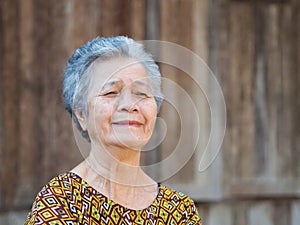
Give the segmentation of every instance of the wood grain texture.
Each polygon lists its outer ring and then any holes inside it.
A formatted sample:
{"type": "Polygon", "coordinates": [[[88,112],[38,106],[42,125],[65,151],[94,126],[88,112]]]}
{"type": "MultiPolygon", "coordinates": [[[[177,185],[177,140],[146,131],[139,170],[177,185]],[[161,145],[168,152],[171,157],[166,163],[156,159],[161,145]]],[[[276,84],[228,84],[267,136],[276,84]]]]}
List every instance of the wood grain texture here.
{"type": "Polygon", "coordinates": [[[38,181],[37,177],[40,177],[41,165],[36,163],[38,161],[41,154],[41,148],[40,123],[37,118],[40,116],[39,93],[40,95],[39,80],[32,71],[36,64],[34,60],[33,25],[34,20],[33,15],[33,1],[24,2],[20,6],[21,23],[20,30],[22,37],[20,41],[20,89],[19,97],[20,101],[20,108],[18,112],[18,116],[20,120],[19,132],[19,154],[15,159],[18,163],[19,167],[17,173],[19,177],[18,184],[15,188],[16,193],[14,205],[21,207],[25,207],[24,203],[29,201],[36,195],[31,191],[35,189],[35,185],[38,181]]]}
{"type": "Polygon", "coordinates": [[[2,60],[3,65],[2,70],[2,95],[1,93],[2,102],[5,107],[1,107],[2,112],[3,136],[2,148],[3,148],[1,171],[1,184],[6,184],[2,188],[2,197],[1,208],[4,209],[8,208],[11,203],[14,199],[14,194],[18,180],[18,176],[16,176],[18,168],[18,162],[15,156],[17,156],[19,152],[19,142],[18,138],[19,130],[19,119],[18,115],[19,109],[19,103],[20,83],[19,81],[20,67],[18,58],[20,57],[19,44],[19,37],[18,33],[19,29],[19,10],[20,8],[16,1],[2,2],[3,42],[3,56],[2,60]],[[10,180],[6,181],[7,176],[10,176],[10,180]]]}
{"type": "MultiPolygon", "coordinates": [[[[298,224],[300,215],[299,199],[300,193],[300,75],[300,1],[292,0],[281,3],[251,3],[245,1],[217,0],[202,1],[190,0],[168,0],[164,1],[140,0],[63,0],[44,1],[38,0],[14,1],[0,0],[0,207],[0,211],[24,209],[29,209],[35,195],[50,178],[75,166],[83,158],[74,140],[71,120],[62,103],[61,77],[67,61],[75,49],[87,41],[97,36],[127,35],[139,40],[150,38],[173,42],[188,48],[205,58],[220,84],[226,100],[227,112],[227,131],[221,153],[206,174],[196,174],[198,162],[195,158],[184,168],[172,182],[198,198],[198,205],[204,224],[211,225],[218,223],[237,225],[265,224],[298,224]]],[[[179,117],[170,105],[165,105],[163,110],[170,124],[168,128],[169,142],[161,147],[162,157],[167,156],[177,143],[180,128],[179,117]]],[[[196,101],[201,93],[192,88],[190,79],[181,71],[164,65],[162,71],[164,76],[178,82],[192,97],[196,101]]],[[[173,90],[168,90],[173,94],[181,107],[185,107],[182,97],[173,90]]],[[[193,127],[194,119],[187,122],[193,127]]],[[[197,107],[203,106],[197,101],[197,107]]]]}
{"type": "MultiPolygon", "coordinates": [[[[160,33],[160,39],[178,44],[189,49],[191,49],[193,45],[192,41],[193,37],[192,29],[193,25],[193,17],[189,16],[193,10],[195,2],[191,0],[185,1],[180,0],[178,1],[160,1],[160,6],[161,10],[160,15],[161,20],[160,33]]],[[[175,148],[174,143],[178,144],[182,134],[181,135],[182,130],[186,130],[186,126],[188,126],[192,134],[194,127],[193,120],[184,121],[181,114],[187,107],[188,103],[182,95],[175,91],[176,95],[173,110],[170,110],[162,108],[162,117],[166,119],[169,128],[168,129],[170,133],[168,141],[162,145],[162,158],[166,158],[175,148]]],[[[178,61],[177,65],[161,65],[163,76],[170,80],[174,81],[190,95],[192,95],[191,89],[193,85],[192,80],[189,74],[185,74],[180,68],[175,67],[181,64],[192,67],[192,63],[189,59],[178,56],[178,61]]],[[[190,173],[189,177],[185,175],[195,167],[192,162],[185,165],[183,169],[179,171],[174,178],[168,182],[173,183],[190,183],[194,178],[195,174],[190,173]]],[[[182,157],[179,153],[177,162],[179,162],[182,157]]],[[[182,149],[182,154],[188,150],[182,149]]],[[[173,90],[165,90],[169,92],[173,90]]]]}
{"type": "MultiPolygon", "coordinates": [[[[0,165],[2,165],[4,164],[4,142],[3,144],[4,138],[4,119],[2,107],[4,106],[3,96],[2,91],[0,93],[0,139],[0,165]]],[[[4,34],[3,36],[4,31],[3,22],[4,24],[3,17],[3,1],[1,0],[0,3],[0,52],[4,52],[4,34]]],[[[0,208],[4,207],[3,206],[3,185],[0,185],[0,208]]],[[[3,62],[3,60],[0,60],[0,77],[1,81],[3,79],[2,72],[4,67],[3,62]]],[[[2,182],[4,178],[2,173],[0,173],[0,181],[2,182]]],[[[4,90],[3,89],[3,82],[0,82],[0,90],[4,90]]],[[[1,166],[0,167],[0,171],[2,171],[3,167],[1,166]]]]}
{"type": "Polygon", "coordinates": [[[297,194],[298,178],[297,171],[299,167],[296,161],[298,149],[294,143],[297,139],[294,125],[298,127],[296,106],[298,101],[295,96],[297,96],[297,69],[297,51],[292,50],[297,46],[297,32],[291,21],[297,21],[295,12],[296,8],[286,4],[263,5],[235,4],[231,3],[231,22],[229,28],[234,29],[229,32],[231,43],[231,59],[237,65],[231,65],[232,69],[228,75],[231,81],[240,83],[230,87],[236,90],[228,93],[230,97],[227,102],[228,112],[228,134],[229,140],[225,140],[225,155],[233,157],[232,165],[225,167],[230,169],[228,177],[234,182],[225,181],[225,188],[230,182],[229,191],[234,194],[251,195],[272,195],[276,194],[284,196],[297,194]],[[239,29],[248,28],[241,33],[236,33],[235,27],[239,29]],[[247,16],[251,24],[245,25],[247,16]],[[233,110],[240,113],[236,118],[233,110]],[[245,117],[240,115],[244,112],[249,115],[245,117]],[[250,50],[252,57],[246,57],[250,50]],[[243,10],[248,7],[248,12],[243,10]],[[247,107],[244,111],[243,106],[247,107]],[[233,143],[228,145],[226,143],[233,143]]]}
{"type": "Polygon", "coordinates": [[[235,141],[239,150],[237,164],[238,164],[237,177],[244,177],[242,178],[252,177],[254,173],[254,146],[255,142],[254,135],[255,124],[254,117],[254,92],[253,94],[254,72],[254,22],[252,14],[252,9],[250,6],[242,5],[232,5],[230,12],[230,26],[233,30],[230,33],[229,41],[231,39],[231,56],[230,65],[232,69],[229,76],[233,76],[231,86],[231,90],[235,89],[235,95],[236,101],[234,104],[235,110],[232,111],[236,126],[237,131],[235,132],[236,136],[235,141]],[[248,31],[244,30],[246,26],[248,31]]]}
{"type": "Polygon", "coordinates": [[[83,2],[70,0],[62,1],[48,1],[31,0],[27,1],[1,1],[1,26],[1,69],[0,73],[1,81],[1,90],[0,97],[1,106],[0,121],[1,141],[0,146],[1,166],[0,210],[28,208],[39,190],[48,180],[59,173],[69,170],[82,160],[82,156],[75,143],[71,119],[64,109],[62,99],[61,80],[63,71],[68,59],[74,50],[85,42],[97,36],[107,36],[120,35],[133,36],[137,38],[143,38],[145,33],[144,20],[144,1],[122,1],[122,5],[117,1],[99,1],[91,0],[83,2]],[[8,175],[11,179],[7,180],[8,175]]]}

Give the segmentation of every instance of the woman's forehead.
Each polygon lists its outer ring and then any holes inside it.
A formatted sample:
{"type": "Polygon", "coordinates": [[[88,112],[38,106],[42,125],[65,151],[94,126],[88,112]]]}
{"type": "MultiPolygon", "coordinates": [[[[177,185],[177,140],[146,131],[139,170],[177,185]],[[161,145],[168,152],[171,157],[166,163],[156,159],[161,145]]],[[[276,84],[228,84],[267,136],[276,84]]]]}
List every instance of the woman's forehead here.
{"type": "Polygon", "coordinates": [[[117,59],[112,59],[104,61],[98,62],[94,64],[90,74],[92,79],[92,83],[95,83],[104,85],[108,84],[110,85],[114,85],[121,82],[130,83],[134,82],[139,81],[138,83],[147,83],[147,79],[148,79],[146,70],[144,66],[139,61],[129,58],[115,58],[117,59]]]}

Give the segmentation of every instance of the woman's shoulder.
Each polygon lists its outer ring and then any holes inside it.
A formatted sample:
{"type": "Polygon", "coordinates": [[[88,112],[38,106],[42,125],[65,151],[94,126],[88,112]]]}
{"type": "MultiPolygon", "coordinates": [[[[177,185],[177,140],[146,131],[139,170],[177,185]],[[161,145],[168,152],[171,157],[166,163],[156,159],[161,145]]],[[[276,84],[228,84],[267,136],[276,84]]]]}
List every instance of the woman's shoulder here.
{"type": "Polygon", "coordinates": [[[35,203],[40,201],[46,204],[52,205],[55,201],[55,203],[61,202],[59,203],[65,204],[70,201],[75,200],[73,199],[74,195],[74,189],[81,189],[84,184],[84,181],[78,176],[77,175],[70,172],[66,172],[58,175],[52,178],[49,182],[44,185],[38,193],[37,195],[33,206],[35,206],[35,203]]]}
{"type": "Polygon", "coordinates": [[[180,191],[174,190],[174,189],[163,184],[159,184],[160,189],[161,197],[162,198],[166,200],[174,201],[175,202],[180,202],[178,201],[185,203],[186,205],[193,204],[194,204],[193,200],[187,195],[183,193],[180,191]]]}
{"type": "Polygon", "coordinates": [[[76,220],[76,212],[70,212],[70,204],[75,205],[78,197],[74,194],[74,187],[78,187],[82,186],[82,182],[80,178],[73,174],[69,172],[55,176],[45,185],[42,188],[38,193],[34,201],[31,209],[24,224],[35,224],[39,221],[49,220],[54,221],[58,219],[62,216],[64,216],[66,221],[72,222],[76,220]]]}
{"type": "Polygon", "coordinates": [[[64,172],[66,173],[62,173],[54,177],[41,189],[40,193],[42,194],[45,190],[50,189],[52,191],[60,193],[59,189],[60,190],[69,190],[73,188],[74,186],[77,187],[78,187],[85,184],[82,178],[71,172],[64,172]]]}
{"type": "Polygon", "coordinates": [[[201,224],[199,215],[197,209],[197,208],[194,202],[190,197],[183,193],[179,191],[177,191],[171,188],[164,185],[160,184],[160,196],[157,197],[160,198],[160,207],[170,214],[172,214],[175,218],[183,216],[188,224],[201,224]]]}

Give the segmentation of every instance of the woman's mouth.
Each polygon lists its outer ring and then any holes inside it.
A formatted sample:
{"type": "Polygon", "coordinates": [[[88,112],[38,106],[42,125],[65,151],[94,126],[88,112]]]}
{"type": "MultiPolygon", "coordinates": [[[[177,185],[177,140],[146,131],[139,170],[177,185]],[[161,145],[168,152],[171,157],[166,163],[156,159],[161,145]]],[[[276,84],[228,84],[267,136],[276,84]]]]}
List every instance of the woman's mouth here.
{"type": "Polygon", "coordinates": [[[139,127],[143,125],[141,122],[133,120],[124,120],[126,121],[120,121],[114,122],[111,124],[115,125],[122,126],[139,127]]]}

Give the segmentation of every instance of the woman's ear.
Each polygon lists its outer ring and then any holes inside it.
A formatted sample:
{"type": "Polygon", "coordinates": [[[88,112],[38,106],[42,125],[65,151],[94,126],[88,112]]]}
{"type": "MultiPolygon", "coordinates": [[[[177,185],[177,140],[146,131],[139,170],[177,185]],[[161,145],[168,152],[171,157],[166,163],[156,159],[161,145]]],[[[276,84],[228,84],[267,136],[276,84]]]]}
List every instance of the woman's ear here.
{"type": "Polygon", "coordinates": [[[75,109],[74,113],[83,131],[87,131],[87,119],[85,115],[82,111],[76,110],[75,109]]]}

